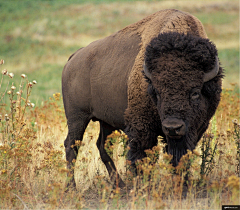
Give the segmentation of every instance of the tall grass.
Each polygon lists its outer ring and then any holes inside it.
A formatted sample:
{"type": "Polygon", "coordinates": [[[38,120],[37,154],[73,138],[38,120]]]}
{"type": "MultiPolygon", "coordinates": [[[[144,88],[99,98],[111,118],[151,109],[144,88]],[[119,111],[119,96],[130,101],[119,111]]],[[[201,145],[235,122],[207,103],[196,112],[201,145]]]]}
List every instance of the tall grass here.
{"type": "Polygon", "coordinates": [[[9,109],[1,105],[0,162],[0,208],[63,208],[138,209],[210,209],[219,208],[225,204],[239,204],[239,133],[240,129],[239,116],[239,95],[233,89],[225,89],[222,94],[222,100],[207,132],[193,152],[189,152],[182,159],[176,170],[170,165],[171,156],[163,152],[164,145],[159,136],[159,144],[151,150],[146,151],[148,157],[138,162],[139,173],[135,178],[128,168],[128,163],[125,158],[127,148],[125,143],[127,139],[126,135],[117,131],[113,132],[109,137],[105,145],[109,155],[113,157],[119,173],[127,185],[127,189],[113,188],[105,168],[100,159],[96,143],[99,132],[99,124],[91,122],[86,131],[79,151],[79,155],[75,165],[75,174],[77,185],[77,191],[70,191],[65,194],[67,173],[63,141],[67,133],[66,122],[60,93],[56,93],[47,101],[38,107],[30,103],[32,91],[39,83],[28,81],[27,76],[23,74],[19,79],[21,85],[18,89],[7,75],[3,75],[3,80],[8,80],[10,85],[6,88],[1,85],[1,94],[9,95],[9,109]],[[188,171],[188,178],[187,187],[184,178],[188,171]],[[186,171],[191,161],[191,168],[186,171]],[[111,141],[113,145],[107,144],[111,141]]]}

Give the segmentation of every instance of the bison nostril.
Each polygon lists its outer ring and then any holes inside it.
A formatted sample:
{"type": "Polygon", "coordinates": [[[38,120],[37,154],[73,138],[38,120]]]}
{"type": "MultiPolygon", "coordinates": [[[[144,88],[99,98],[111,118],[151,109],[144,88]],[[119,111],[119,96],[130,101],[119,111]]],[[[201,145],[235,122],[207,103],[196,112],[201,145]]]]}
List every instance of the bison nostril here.
{"type": "Polygon", "coordinates": [[[182,130],[181,129],[183,126],[178,127],[180,128],[176,128],[175,132],[176,130],[176,133],[178,133],[182,130]]]}
{"type": "Polygon", "coordinates": [[[168,118],[164,120],[162,124],[163,130],[166,135],[173,136],[181,136],[185,135],[186,130],[186,126],[184,122],[181,120],[174,118],[168,118]]]}

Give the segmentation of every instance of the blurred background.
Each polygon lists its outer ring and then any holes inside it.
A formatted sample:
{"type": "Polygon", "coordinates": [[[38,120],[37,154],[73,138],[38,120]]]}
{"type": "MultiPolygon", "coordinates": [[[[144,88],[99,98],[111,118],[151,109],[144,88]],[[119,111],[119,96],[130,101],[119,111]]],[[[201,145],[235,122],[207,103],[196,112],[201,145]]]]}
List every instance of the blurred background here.
{"type": "Polygon", "coordinates": [[[193,0],[183,1],[163,1],[159,0],[145,1],[123,0],[95,0],[87,1],[83,0],[75,1],[72,0],[68,1],[0,1],[0,59],[4,59],[5,63],[0,70],[6,69],[10,72],[14,73],[14,78],[9,82],[17,85],[21,74],[27,74],[29,81],[36,80],[38,85],[32,89],[31,101],[39,105],[57,92],[61,92],[61,76],[62,70],[69,56],[78,49],[87,45],[93,41],[107,36],[155,12],[163,9],[174,8],[188,12],[197,17],[203,24],[210,40],[214,42],[218,48],[220,61],[225,70],[226,76],[223,83],[223,88],[231,88],[233,83],[238,83],[235,87],[235,91],[239,91],[239,0],[233,0],[229,1],[215,0],[197,1],[193,0]]]}

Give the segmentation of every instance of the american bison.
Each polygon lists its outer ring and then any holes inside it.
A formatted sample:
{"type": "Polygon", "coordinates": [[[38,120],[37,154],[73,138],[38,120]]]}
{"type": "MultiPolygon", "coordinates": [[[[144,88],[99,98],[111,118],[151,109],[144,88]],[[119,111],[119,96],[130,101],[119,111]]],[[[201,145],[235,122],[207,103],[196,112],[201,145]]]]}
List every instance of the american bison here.
{"type": "MultiPolygon", "coordinates": [[[[183,155],[189,150],[193,150],[207,128],[210,120],[214,114],[220,100],[223,70],[219,63],[217,50],[214,44],[208,39],[202,24],[197,18],[187,13],[173,9],[157,12],[103,39],[94,42],[85,47],[80,49],[71,55],[62,73],[62,85],[63,99],[68,127],[68,134],[64,143],[66,151],[66,156],[69,170],[72,166],[72,160],[76,158],[78,151],[76,147],[70,147],[75,144],[75,140],[82,140],[84,132],[90,120],[100,121],[100,132],[97,143],[101,158],[113,180],[116,169],[113,162],[104,149],[104,144],[107,136],[117,129],[121,129],[128,135],[130,148],[127,157],[135,168],[135,161],[146,157],[145,150],[150,149],[157,144],[157,136],[162,135],[167,145],[167,152],[173,155],[172,165],[176,166],[183,155]]],[[[74,175],[70,182],[75,187],[74,175]]],[[[120,186],[125,185],[120,178],[120,186]]]]}

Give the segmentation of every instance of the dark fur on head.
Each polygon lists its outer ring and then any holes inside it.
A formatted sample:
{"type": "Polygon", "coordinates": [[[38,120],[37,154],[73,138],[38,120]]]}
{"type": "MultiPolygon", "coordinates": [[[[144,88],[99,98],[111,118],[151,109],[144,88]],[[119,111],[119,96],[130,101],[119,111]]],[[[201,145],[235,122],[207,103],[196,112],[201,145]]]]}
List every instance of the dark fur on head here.
{"type": "MultiPolygon", "coordinates": [[[[170,32],[166,33],[158,34],[158,37],[154,38],[148,46],[147,46],[145,54],[145,61],[149,72],[152,73],[155,71],[163,70],[165,63],[159,64],[159,58],[165,58],[167,54],[171,54],[173,58],[184,58],[188,63],[191,63],[191,68],[194,70],[199,70],[206,74],[215,64],[215,57],[218,55],[216,47],[209,39],[207,39],[191,35],[190,33],[186,34],[180,34],[176,32],[170,32]],[[162,65],[162,69],[160,65],[162,65]]],[[[221,80],[224,76],[224,72],[221,65],[217,76],[211,80],[205,83],[202,90],[202,93],[211,100],[214,100],[215,96],[222,91],[221,86],[221,80]]],[[[150,84],[149,91],[154,93],[152,95],[156,94],[154,88],[151,88],[150,84]]],[[[151,84],[150,80],[146,77],[147,82],[151,84]]],[[[180,70],[184,70],[184,68],[180,70]]]]}
{"type": "Polygon", "coordinates": [[[170,32],[168,33],[163,33],[158,35],[158,37],[154,38],[148,46],[147,46],[145,55],[146,59],[146,63],[149,70],[151,72],[157,69],[156,62],[160,57],[164,57],[166,54],[170,53],[176,57],[184,57],[187,61],[195,63],[198,67],[197,68],[203,71],[208,71],[214,66],[215,62],[215,57],[217,54],[217,50],[214,44],[210,40],[195,36],[191,35],[190,33],[186,34],[181,34],[174,32],[170,32]]]}
{"type": "Polygon", "coordinates": [[[179,143],[167,138],[169,153],[173,155],[173,165],[177,165],[182,155],[186,153],[188,149],[193,150],[208,126],[209,121],[215,112],[220,101],[221,85],[221,79],[223,76],[223,70],[220,66],[217,76],[207,82],[203,83],[203,76],[213,68],[216,62],[217,54],[217,50],[214,44],[207,39],[191,35],[190,33],[186,34],[181,34],[174,32],[167,33],[164,33],[153,39],[147,47],[145,55],[145,64],[152,77],[151,80],[145,76],[149,84],[148,87],[148,92],[157,107],[159,115],[162,121],[168,117],[172,117],[173,116],[184,120],[188,127],[188,131],[185,140],[179,143]],[[197,87],[201,94],[198,100],[191,101],[190,97],[191,91],[197,87]]]}

